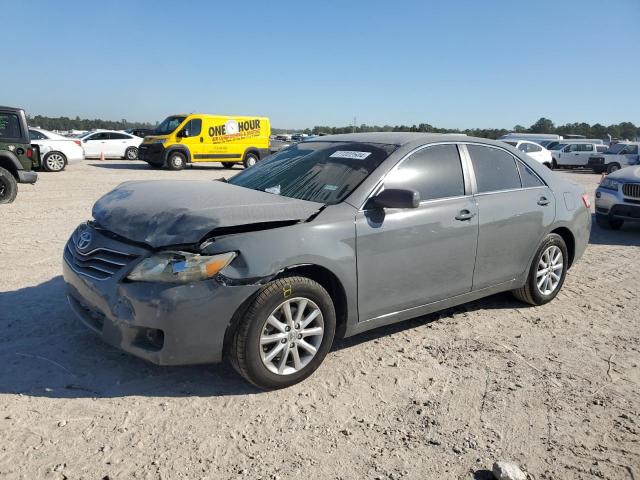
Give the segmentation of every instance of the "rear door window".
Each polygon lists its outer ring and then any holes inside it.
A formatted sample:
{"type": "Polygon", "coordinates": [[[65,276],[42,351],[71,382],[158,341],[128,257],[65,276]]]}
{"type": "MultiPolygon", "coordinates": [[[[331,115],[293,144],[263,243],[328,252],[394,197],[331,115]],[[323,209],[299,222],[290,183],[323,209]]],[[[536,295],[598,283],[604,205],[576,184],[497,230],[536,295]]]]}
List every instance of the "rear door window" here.
{"type": "Polygon", "coordinates": [[[120,140],[131,139],[132,137],[126,134],[120,133],[113,132],[109,133],[110,140],[120,140]]]}
{"type": "Polygon", "coordinates": [[[506,151],[492,147],[480,145],[467,145],[468,150],[474,170],[478,189],[478,193],[483,193],[500,191],[521,188],[521,183],[515,158],[506,151]]]}
{"type": "Polygon", "coordinates": [[[0,139],[17,139],[22,138],[20,123],[18,115],[11,113],[0,113],[0,139]]]}
{"type": "Polygon", "coordinates": [[[40,140],[47,139],[47,137],[43,134],[40,132],[33,130],[29,130],[30,138],[32,140],[40,140]]]}
{"type": "Polygon", "coordinates": [[[384,187],[389,188],[414,189],[420,193],[420,200],[427,200],[461,196],[465,194],[463,173],[459,154],[457,146],[453,144],[436,145],[422,149],[414,153],[407,158],[385,178],[384,187]]]}

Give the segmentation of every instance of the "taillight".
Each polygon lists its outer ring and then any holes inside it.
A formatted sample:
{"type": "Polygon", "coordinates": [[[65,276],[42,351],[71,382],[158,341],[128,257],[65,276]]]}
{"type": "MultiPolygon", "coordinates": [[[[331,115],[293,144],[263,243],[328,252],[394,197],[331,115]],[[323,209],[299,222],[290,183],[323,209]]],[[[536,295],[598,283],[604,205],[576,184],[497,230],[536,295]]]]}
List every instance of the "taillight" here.
{"type": "Polygon", "coordinates": [[[26,156],[29,158],[32,158],[33,156],[33,149],[31,148],[27,148],[26,152],[26,156]]]}
{"type": "Polygon", "coordinates": [[[74,140],[74,142],[76,145],[81,146],[81,141],[77,140],[74,140]]]}
{"type": "Polygon", "coordinates": [[[583,203],[587,209],[590,209],[591,205],[589,198],[587,194],[584,194],[581,196],[583,203]]]}

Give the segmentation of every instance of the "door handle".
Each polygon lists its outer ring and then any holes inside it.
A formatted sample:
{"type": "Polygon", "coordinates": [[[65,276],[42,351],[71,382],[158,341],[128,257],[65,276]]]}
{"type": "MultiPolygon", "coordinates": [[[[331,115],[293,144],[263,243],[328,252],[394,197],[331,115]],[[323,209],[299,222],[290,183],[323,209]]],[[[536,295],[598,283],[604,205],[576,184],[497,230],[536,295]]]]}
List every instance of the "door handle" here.
{"type": "Polygon", "coordinates": [[[200,137],[200,141],[202,144],[203,140],[203,137],[200,137]]]}
{"type": "Polygon", "coordinates": [[[542,196],[543,197],[540,197],[537,203],[538,205],[543,206],[547,206],[550,202],[546,197],[542,196]]]}
{"type": "Polygon", "coordinates": [[[476,214],[469,211],[470,210],[464,209],[459,212],[459,214],[454,218],[457,220],[462,221],[471,220],[476,214]]]}

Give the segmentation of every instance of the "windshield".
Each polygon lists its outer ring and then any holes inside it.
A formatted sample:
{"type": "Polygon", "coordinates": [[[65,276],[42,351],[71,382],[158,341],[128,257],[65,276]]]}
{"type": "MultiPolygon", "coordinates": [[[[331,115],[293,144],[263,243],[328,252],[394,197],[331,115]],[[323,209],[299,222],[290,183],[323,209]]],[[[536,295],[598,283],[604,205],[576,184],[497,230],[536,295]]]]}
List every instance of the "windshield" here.
{"type": "Polygon", "coordinates": [[[167,135],[172,133],[186,118],[186,116],[169,116],[162,122],[157,126],[153,133],[156,135],[167,135]]]}
{"type": "Polygon", "coordinates": [[[340,203],[388,157],[398,147],[394,145],[348,142],[334,142],[304,141],[271,156],[230,179],[229,183],[248,188],[293,198],[330,204],[340,203]]]}
{"type": "Polygon", "coordinates": [[[603,153],[610,154],[619,154],[626,146],[626,144],[619,143],[614,145],[610,146],[608,150],[603,153]]]}

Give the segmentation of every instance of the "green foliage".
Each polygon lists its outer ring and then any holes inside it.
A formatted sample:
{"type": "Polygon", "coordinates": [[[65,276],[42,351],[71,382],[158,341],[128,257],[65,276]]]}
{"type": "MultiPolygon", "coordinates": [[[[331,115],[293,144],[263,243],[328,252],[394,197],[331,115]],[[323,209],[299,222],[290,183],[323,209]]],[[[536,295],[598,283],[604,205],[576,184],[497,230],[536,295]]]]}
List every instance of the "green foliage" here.
{"type": "Polygon", "coordinates": [[[28,117],[28,122],[30,126],[42,128],[48,130],[59,130],[63,131],[74,130],[108,129],[119,130],[133,128],[154,128],[155,124],[144,122],[129,122],[124,119],[120,121],[114,121],[98,119],[81,119],[77,115],[74,120],[67,117],[49,117],[38,115],[28,117]]]}

